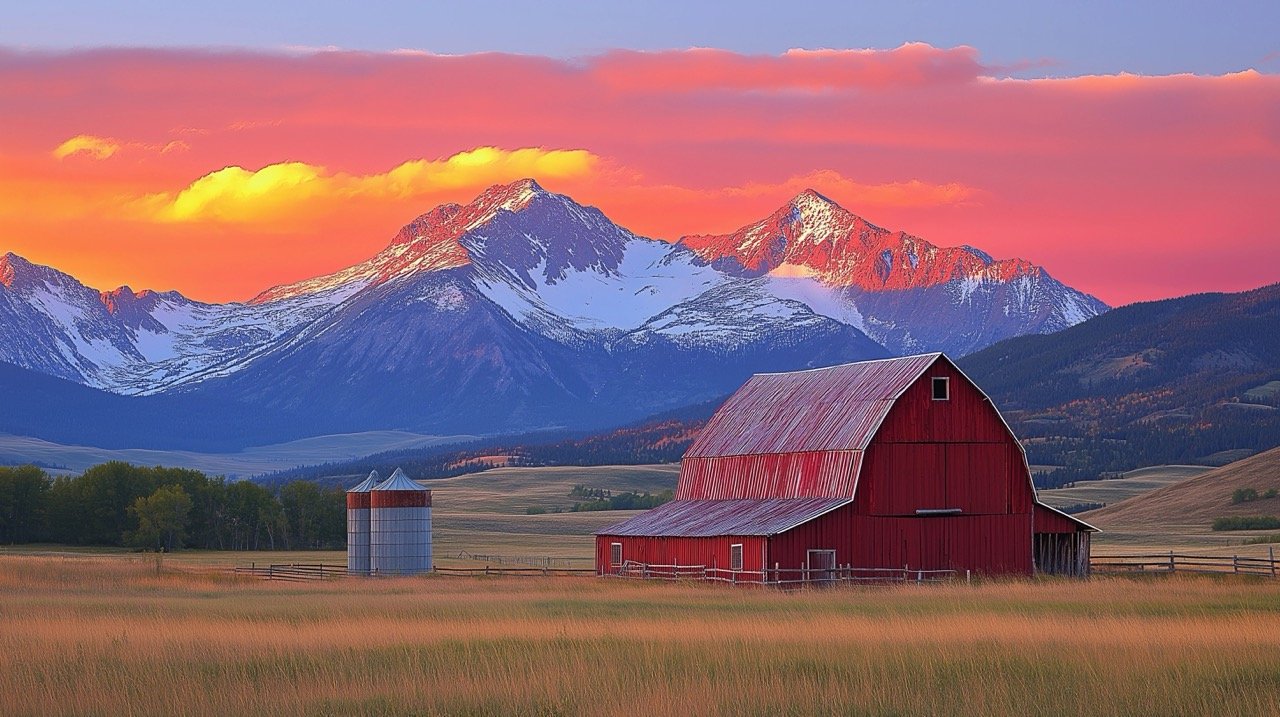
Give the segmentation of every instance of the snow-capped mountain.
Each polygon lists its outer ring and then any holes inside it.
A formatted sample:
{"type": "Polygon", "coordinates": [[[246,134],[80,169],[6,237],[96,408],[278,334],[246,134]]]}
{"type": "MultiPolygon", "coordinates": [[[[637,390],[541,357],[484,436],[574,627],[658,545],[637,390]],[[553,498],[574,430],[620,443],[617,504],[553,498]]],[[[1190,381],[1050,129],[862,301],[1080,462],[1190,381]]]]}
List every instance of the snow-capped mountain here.
{"type": "Polygon", "coordinates": [[[295,421],[297,435],[378,428],[482,432],[615,422],[724,395],[754,371],[794,369],[924,349],[965,353],[1011,335],[1058,330],[1106,309],[1101,303],[1054,280],[1024,260],[996,261],[973,248],[947,249],[869,224],[815,193],[805,192],[769,218],[727,236],[689,236],[674,244],[637,236],[591,208],[524,180],[491,188],[467,205],[443,204],[406,225],[383,251],[361,264],[322,277],[266,290],[247,303],[202,304],[172,292],[96,291],[62,273],[9,254],[0,259],[0,361],[122,395],[167,395],[166,411],[187,397],[209,405],[243,407],[236,420],[295,421]]]}
{"type": "Polygon", "coordinates": [[[731,274],[769,277],[772,294],[805,302],[820,313],[858,328],[896,354],[939,350],[962,356],[1011,336],[1058,331],[1107,310],[1106,305],[1053,279],[1045,270],[1022,259],[997,260],[973,247],[942,248],[900,231],[894,232],[871,224],[813,190],[807,190],[770,216],[727,235],[686,235],[679,242],[731,274]]]}

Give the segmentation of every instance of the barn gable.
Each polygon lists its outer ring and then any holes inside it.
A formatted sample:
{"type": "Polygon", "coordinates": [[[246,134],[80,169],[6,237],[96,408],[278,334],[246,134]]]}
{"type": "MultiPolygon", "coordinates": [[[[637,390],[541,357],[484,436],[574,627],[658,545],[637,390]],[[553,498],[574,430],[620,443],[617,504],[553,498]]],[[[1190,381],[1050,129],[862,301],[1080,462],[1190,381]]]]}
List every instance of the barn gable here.
{"type": "Polygon", "coordinates": [[[863,452],[900,396],[942,355],[934,354],[856,363],[798,372],[754,375],[719,409],[684,456],[676,499],[805,498],[809,497],[852,498],[863,452]]]}

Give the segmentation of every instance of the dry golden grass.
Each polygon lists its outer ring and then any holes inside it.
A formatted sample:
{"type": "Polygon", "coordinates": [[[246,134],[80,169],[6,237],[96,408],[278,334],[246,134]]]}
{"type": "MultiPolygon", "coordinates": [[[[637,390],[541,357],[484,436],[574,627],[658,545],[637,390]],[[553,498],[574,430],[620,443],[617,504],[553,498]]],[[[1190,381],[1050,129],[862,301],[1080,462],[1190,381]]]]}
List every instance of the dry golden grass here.
{"type": "Polygon", "coordinates": [[[0,714],[290,714],[644,714],[650,717],[698,714],[997,714],[1062,715],[1280,714],[1280,592],[1273,583],[1207,579],[1048,581],[783,593],[712,585],[643,583],[589,578],[431,578],[291,584],[241,580],[207,569],[165,567],[158,575],[153,561],[138,557],[0,556],[0,714]]]}

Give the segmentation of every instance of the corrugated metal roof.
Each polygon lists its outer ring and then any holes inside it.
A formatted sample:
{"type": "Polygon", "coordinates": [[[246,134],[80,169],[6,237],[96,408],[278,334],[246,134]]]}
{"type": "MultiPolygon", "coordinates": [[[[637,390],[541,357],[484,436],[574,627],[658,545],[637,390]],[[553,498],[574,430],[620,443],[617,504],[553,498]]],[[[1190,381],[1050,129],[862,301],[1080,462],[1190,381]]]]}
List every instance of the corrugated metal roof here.
{"type": "Polygon", "coordinates": [[[1036,509],[1040,509],[1045,510],[1081,528],[1087,532],[1102,532],[1100,529],[1085,521],[1075,516],[1049,505],[1036,500],[1034,505],[1036,509]]]}
{"type": "Polygon", "coordinates": [[[372,489],[374,491],[424,491],[428,490],[412,480],[398,467],[389,478],[372,489]]]}
{"type": "Polygon", "coordinates": [[[754,375],[717,411],[685,456],[696,457],[865,449],[895,400],[940,357],[939,352],[917,356],[861,362],[805,371],[754,375]]]}
{"type": "Polygon", "coordinates": [[[851,502],[850,498],[799,498],[793,499],[685,500],[672,501],[599,531],[596,535],[627,536],[691,537],[775,535],[851,502]]]}
{"type": "Polygon", "coordinates": [[[371,491],[377,485],[381,482],[381,478],[376,470],[373,470],[366,479],[347,491],[349,493],[363,493],[371,491]]]}

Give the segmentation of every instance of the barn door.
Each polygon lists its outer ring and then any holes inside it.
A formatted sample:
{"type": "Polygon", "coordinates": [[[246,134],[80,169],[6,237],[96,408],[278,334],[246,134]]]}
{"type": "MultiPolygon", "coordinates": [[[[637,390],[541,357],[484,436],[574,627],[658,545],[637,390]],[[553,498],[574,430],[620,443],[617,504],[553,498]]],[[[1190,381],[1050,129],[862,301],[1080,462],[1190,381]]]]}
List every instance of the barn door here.
{"type": "Polygon", "coordinates": [[[834,550],[808,550],[808,563],[809,569],[808,580],[812,582],[826,583],[833,582],[836,578],[836,563],[834,550]]]}

